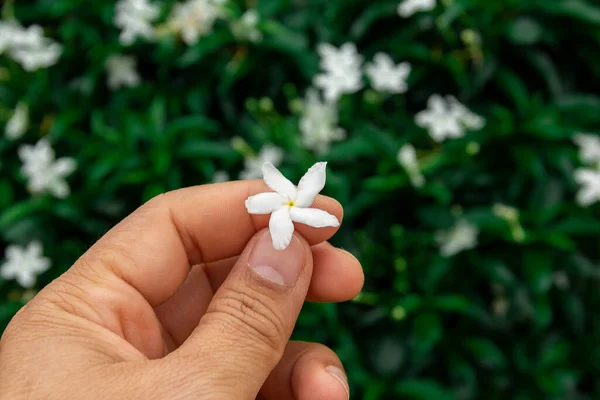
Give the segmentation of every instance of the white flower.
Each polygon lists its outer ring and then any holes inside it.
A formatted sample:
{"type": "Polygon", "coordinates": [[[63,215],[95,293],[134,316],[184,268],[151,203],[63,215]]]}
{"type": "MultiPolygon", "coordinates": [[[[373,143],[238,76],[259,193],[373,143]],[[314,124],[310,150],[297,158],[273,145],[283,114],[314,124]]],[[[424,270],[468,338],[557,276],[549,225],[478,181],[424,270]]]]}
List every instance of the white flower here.
{"type": "Polygon", "coordinates": [[[0,54],[6,52],[14,60],[19,63],[27,71],[34,71],[38,69],[48,67],[56,64],[62,53],[62,46],[43,36],[43,31],[41,27],[37,25],[33,25],[27,28],[21,27],[17,21],[0,22],[0,54]]]}
{"type": "Polygon", "coordinates": [[[213,26],[217,19],[223,15],[221,5],[224,1],[206,0],[188,0],[187,2],[176,4],[169,18],[168,24],[176,32],[180,34],[184,42],[188,45],[192,45],[196,43],[200,37],[205,36],[212,32],[213,26]]]}
{"type": "Polygon", "coordinates": [[[230,176],[229,175],[226,171],[222,170],[219,170],[214,173],[212,180],[213,183],[219,183],[226,182],[230,180],[230,176]]]}
{"type": "Polygon", "coordinates": [[[575,135],[574,139],[575,143],[579,146],[580,150],[580,157],[583,162],[590,164],[595,164],[600,163],[600,137],[594,135],[582,133],[575,135]]]}
{"type": "Polygon", "coordinates": [[[27,104],[23,103],[19,103],[16,108],[12,116],[9,120],[6,125],[5,132],[6,137],[11,140],[15,140],[23,136],[27,130],[29,125],[29,109],[27,104]]]}
{"type": "Polygon", "coordinates": [[[252,42],[259,42],[262,38],[262,33],[257,27],[259,20],[259,15],[256,10],[247,10],[240,19],[232,22],[230,26],[233,34],[238,40],[246,40],[252,42]]]}
{"type": "Polygon", "coordinates": [[[20,63],[25,70],[30,72],[35,71],[41,68],[45,68],[56,64],[62,53],[62,46],[56,43],[49,43],[42,47],[32,48],[20,48],[11,51],[12,58],[16,61],[20,63]]]}
{"type": "Polygon", "coordinates": [[[22,172],[28,180],[28,190],[34,194],[38,194],[48,192],[59,198],[65,198],[70,194],[70,190],[65,178],[76,170],[76,164],[74,160],[70,158],[65,158],[55,159],[55,154],[47,139],[40,139],[35,146],[28,145],[24,145],[19,148],[18,153],[23,163],[22,172]]]}
{"type": "Polygon", "coordinates": [[[412,145],[406,144],[399,150],[398,154],[397,159],[399,163],[406,171],[413,186],[419,188],[423,186],[425,182],[425,179],[421,173],[415,149],[412,145]]]}
{"type": "Polygon", "coordinates": [[[155,31],[152,23],[158,18],[160,11],[159,6],[149,3],[148,0],[119,0],[116,6],[114,18],[115,25],[121,30],[120,41],[123,45],[127,46],[131,45],[139,38],[147,40],[152,40],[155,36],[155,31]]]}
{"type": "Polygon", "coordinates": [[[406,81],[411,70],[410,64],[405,62],[396,65],[389,55],[382,53],[377,53],[374,58],[374,61],[365,67],[365,71],[374,89],[381,92],[400,93],[405,93],[408,89],[406,81]]]}
{"type": "Polygon", "coordinates": [[[492,308],[495,315],[501,316],[505,316],[508,310],[509,306],[509,304],[505,296],[497,296],[494,300],[492,304],[492,308]]]}
{"type": "Polygon", "coordinates": [[[445,99],[438,95],[432,95],[428,101],[428,109],[420,112],[416,115],[415,120],[417,125],[428,130],[430,135],[435,141],[440,142],[448,138],[458,138],[464,136],[464,131],[460,121],[460,116],[457,110],[453,110],[445,100],[445,99]]]}
{"type": "Polygon", "coordinates": [[[575,181],[581,185],[580,190],[577,195],[577,200],[578,204],[584,207],[589,206],[600,200],[600,171],[591,169],[586,169],[582,168],[575,171],[575,181]]]}
{"type": "Polygon", "coordinates": [[[447,231],[438,232],[436,236],[442,256],[447,257],[451,257],[465,250],[474,248],[477,244],[477,239],[479,232],[476,226],[461,218],[454,227],[447,231]]]}
{"type": "Polygon", "coordinates": [[[485,123],[484,119],[470,111],[454,97],[449,96],[445,99],[439,95],[432,95],[428,101],[428,109],[420,112],[415,116],[415,121],[418,126],[428,129],[428,132],[434,141],[441,142],[448,138],[459,138],[464,136],[466,129],[471,130],[477,130],[482,128],[485,123]]]}
{"type": "Polygon", "coordinates": [[[466,129],[474,131],[482,129],[485,125],[485,119],[482,117],[472,112],[465,106],[461,103],[453,96],[447,96],[447,100],[450,105],[450,108],[459,115],[459,119],[462,124],[466,129]]]}
{"type": "Polygon", "coordinates": [[[430,11],[434,9],[436,5],[436,0],[405,0],[398,5],[398,14],[402,17],[407,18],[418,12],[423,11],[430,11]]]}
{"type": "Polygon", "coordinates": [[[299,122],[299,127],[302,134],[302,142],[305,147],[321,154],[327,152],[330,148],[331,142],[345,139],[346,135],[346,131],[338,126],[338,111],[335,104],[322,101],[318,92],[310,88],[307,92],[302,115],[299,122]]]}
{"type": "Polygon", "coordinates": [[[263,174],[262,168],[265,163],[270,163],[275,166],[279,166],[283,160],[284,154],[282,149],[273,145],[267,144],[261,150],[257,156],[246,157],[244,161],[245,166],[244,170],[240,174],[240,179],[244,180],[261,178],[263,174]]]}
{"type": "Polygon", "coordinates": [[[32,287],[35,283],[37,275],[41,274],[49,269],[51,264],[49,259],[42,256],[42,244],[34,240],[25,248],[20,247],[15,245],[11,245],[6,248],[5,254],[6,260],[0,267],[0,275],[5,279],[16,279],[19,284],[26,288],[32,287]]]}
{"type": "Polygon", "coordinates": [[[271,214],[269,228],[274,248],[279,251],[286,249],[291,241],[294,230],[293,222],[305,224],[316,228],[329,227],[336,227],[341,225],[336,217],[320,209],[310,208],[315,198],[324,187],[326,180],[326,162],[319,162],[312,166],[300,181],[297,187],[281,174],[279,170],[269,163],[265,163],[262,168],[265,182],[274,192],[264,193],[249,197],[245,203],[247,209],[250,214],[271,214]]]}
{"type": "Polygon", "coordinates": [[[126,87],[133,87],[138,86],[141,81],[141,79],[136,69],[137,65],[136,58],[129,56],[114,55],[109,58],[106,63],[106,67],[108,75],[108,86],[113,90],[123,86],[126,87]]]}
{"type": "Polygon", "coordinates": [[[14,21],[0,21],[0,55],[12,47],[16,37],[21,34],[23,28],[19,24],[14,21]]]}
{"type": "Polygon", "coordinates": [[[361,67],[363,61],[362,57],[357,52],[356,46],[351,43],[346,43],[338,49],[330,44],[320,44],[317,49],[321,59],[320,67],[324,72],[316,76],[314,80],[315,86],[323,90],[325,99],[330,102],[336,101],[344,94],[355,93],[363,87],[361,67]]]}

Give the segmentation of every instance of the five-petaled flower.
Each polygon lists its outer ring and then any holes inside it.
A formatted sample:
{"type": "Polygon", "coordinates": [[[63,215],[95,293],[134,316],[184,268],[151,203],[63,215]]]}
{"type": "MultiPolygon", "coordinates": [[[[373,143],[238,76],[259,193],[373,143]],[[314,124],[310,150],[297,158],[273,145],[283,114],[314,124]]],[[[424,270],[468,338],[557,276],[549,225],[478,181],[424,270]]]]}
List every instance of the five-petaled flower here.
{"type": "Polygon", "coordinates": [[[600,171],[593,169],[581,168],[575,171],[575,180],[581,187],[577,195],[577,203],[583,207],[587,207],[599,201],[600,201],[600,171]]]}
{"type": "Polygon", "coordinates": [[[324,187],[326,180],[326,162],[319,162],[310,168],[300,181],[297,187],[282,175],[280,171],[270,163],[265,163],[262,168],[265,183],[275,192],[262,193],[248,198],[245,203],[248,213],[261,215],[271,214],[269,228],[274,248],[281,251],[286,249],[291,241],[294,230],[293,222],[305,224],[316,228],[329,227],[336,227],[341,224],[336,217],[320,209],[309,208],[318,194],[324,187]]]}
{"type": "Polygon", "coordinates": [[[22,286],[26,288],[32,287],[35,283],[37,275],[41,274],[49,269],[51,265],[51,260],[43,256],[43,248],[41,243],[37,241],[33,241],[26,247],[22,247],[15,245],[9,245],[5,250],[6,261],[0,265],[0,276],[5,279],[15,279],[22,286]]]}

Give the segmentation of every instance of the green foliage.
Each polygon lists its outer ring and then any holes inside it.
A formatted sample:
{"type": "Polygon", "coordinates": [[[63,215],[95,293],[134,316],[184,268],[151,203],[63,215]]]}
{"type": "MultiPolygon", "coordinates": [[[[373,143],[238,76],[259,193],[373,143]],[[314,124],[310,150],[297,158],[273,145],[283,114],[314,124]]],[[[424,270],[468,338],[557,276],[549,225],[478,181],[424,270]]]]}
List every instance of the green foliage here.
{"type": "MultiPolygon", "coordinates": [[[[572,139],[574,132],[600,130],[600,6],[590,0],[444,0],[433,11],[402,20],[396,13],[397,0],[261,0],[253,3],[261,16],[262,41],[251,44],[234,39],[226,23],[218,22],[213,33],[189,48],[173,36],[123,49],[112,21],[113,1],[41,0],[14,3],[14,14],[24,25],[43,24],[46,35],[65,45],[58,65],[30,73],[5,56],[0,56],[0,121],[5,124],[18,101],[30,104],[31,127],[17,143],[0,137],[0,239],[4,245],[40,239],[54,267],[39,278],[39,288],[61,274],[103,233],[146,200],[163,191],[210,182],[216,170],[225,170],[237,178],[245,157],[230,142],[241,136],[256,153],[267,142],[285,149],[284,172],[295,180],[316,160],[330,161],[326,194],[338,199],[345,207],[344,226],[332,242],[351,251],[362,261],[367,279],[363,294],[344,305],[308,304],[297,325],[296,338],[318,341],[333,347],[344,362],[356,399],[502,399],[592,399],[600,396],[600,283],[598,205],[581,209],[574,200],[578,188],[572,173],[581,165],[572,139]],[[303,149],[293,104],[302,98],[318,69],[317,43],[341,44],[351,40],[368,61],[379,50],[413,65],[408,94],[389,96],[367,89],[340,99],[340,123],[349,136],[322,156],[303,149]],[[34,143],[42,136],[50,138],[58,155],[76,158],[79,168],[68,180],[73,194],[65,200],[27,194],[17,152],[19,144],[34,143]],[[427,98],[434,93],[454,95],[487,120],[485,129],[437,145],[414,122],[414,115],[425,108],[427,98]],[[449,229],[460,216],[480,229],[478,246],[448,259],[440,255],[435,232],[449,229]],[[106,84],[105,61],[115,53],[136,56],[142,85],[110,92],[106,84]],[[395,158],[399,147],[411,142],[417,149],[426,186],[415,190],[395,158]],[[493,207],[504,203],[518,210],[517,219],[502,218],[493,207]],[[557,283],[557,273],[569,279],[566,285],[557,283]]],[[[0,330],[29,296],[14,281],[0,281],[0,330]]],[[[159,2],[166,16],[174,1],[159,2]]],[[[234,9],[246,9],[240,1],[234,9]]]]}

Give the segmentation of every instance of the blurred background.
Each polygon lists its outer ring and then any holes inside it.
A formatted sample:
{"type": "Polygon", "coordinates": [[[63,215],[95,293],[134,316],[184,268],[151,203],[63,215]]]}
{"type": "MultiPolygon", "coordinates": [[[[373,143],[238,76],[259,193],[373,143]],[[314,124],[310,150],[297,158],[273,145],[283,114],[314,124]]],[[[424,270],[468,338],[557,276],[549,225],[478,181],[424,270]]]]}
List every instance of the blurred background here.
{"type": "Polygon", "coordinates": [[[339,200],[345,208],[344,225],[332,242],[356,254],[365,268],[366,282],[363,292],[348,304],[306,304],[294,337],[329,344],[345,363],[355,399],[594,399],[600,397],[600,225],[598,202],[600,195],[600,5],[596,0],[189,0],[185,2],[150,0],[3,0],[0,27],[0,238],[0,333],[20,307],[65,270],[110,227],[151,197],[176,188],[229,180],[261,178],[260,165],[272,161],[294,182],[316,161],[329,161],[326,194],[339,200]]]}

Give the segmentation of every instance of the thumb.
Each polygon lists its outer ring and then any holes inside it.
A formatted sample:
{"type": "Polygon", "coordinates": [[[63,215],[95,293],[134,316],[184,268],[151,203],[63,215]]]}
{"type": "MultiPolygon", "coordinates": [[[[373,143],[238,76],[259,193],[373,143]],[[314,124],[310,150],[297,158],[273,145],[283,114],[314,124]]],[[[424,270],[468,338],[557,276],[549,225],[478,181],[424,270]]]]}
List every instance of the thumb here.
{"type": "MultiPolygon", "coordinates": [[[[196,366],[181,366],[180,370],[195,371],[195,380],[209,373],[212,381],[221,388],[211,388],[222,393],[222,398],[255,398],[261,387],[280,359],[288,342],[307,294],[312,272],[312,255],[310,247],[302,237],[295,234],[288,248],[283,251],[274,250],[269,231],[263,230],[253,237],[227,278],[215,295],[199,325],[189,338],[178,350],[177,360],[191,360],[196,366]]],[[[200,384],[199,390],[205,391],[207,386],[200,384]]]]}

